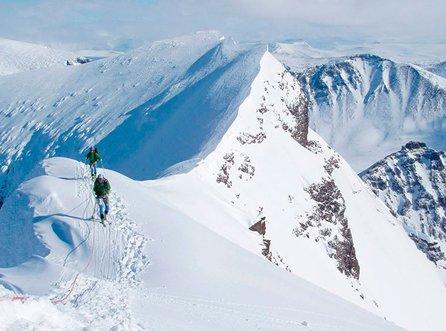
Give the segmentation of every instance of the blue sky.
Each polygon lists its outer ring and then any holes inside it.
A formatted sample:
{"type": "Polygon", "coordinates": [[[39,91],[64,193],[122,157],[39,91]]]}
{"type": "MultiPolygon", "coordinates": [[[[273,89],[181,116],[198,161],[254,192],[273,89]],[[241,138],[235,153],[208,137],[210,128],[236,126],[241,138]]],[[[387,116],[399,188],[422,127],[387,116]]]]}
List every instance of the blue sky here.
{"type": "Polygon", "coordinates": [[[442,0],[310,0],[217,0],[209,1],[187,0],[80,0],[73,1],[55,0],[0,0],[0,37],[22,40],[75,49],[88,48],[124,50],[138,46],[146,42],[201,30],[216,29],[243,41],[260,40],[264,41],[302,39],[315,43],[335,40],[358,41],[446,42],[446,23],[443,16],[446,11],[446,1],[442,0]]]}

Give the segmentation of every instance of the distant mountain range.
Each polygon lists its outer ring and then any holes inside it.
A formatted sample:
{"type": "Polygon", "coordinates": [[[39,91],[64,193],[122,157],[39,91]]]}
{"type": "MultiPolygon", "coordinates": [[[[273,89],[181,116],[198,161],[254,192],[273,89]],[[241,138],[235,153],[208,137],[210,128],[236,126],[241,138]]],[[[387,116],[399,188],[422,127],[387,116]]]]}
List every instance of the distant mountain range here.
{"type": "Polygon", "coordinates": [[[419,67],[407,64],[401,64],[376,56],[367,54],[335,59],[329,63],[314,67],[297,74],[308,96],[310,104],[310,126],[346,158],[356,170],[360,171],[399,148],[404,143],[412,139],[423,141],[435,148],[442,149],[446,147],[445,131],[446,99],[446,80],[419,67]]]}
{"type": "Polygon", "coordinates": [[[381,198],[399,220],[406,230],[408,234],[432,262],[446,269],[446,173],[445,169],[446,163],[446,152],[434,150],[419,142],[409,142],[399,151],[388,156],[360,174],[361,178],[368,183],[377,196],[381,198]]]}

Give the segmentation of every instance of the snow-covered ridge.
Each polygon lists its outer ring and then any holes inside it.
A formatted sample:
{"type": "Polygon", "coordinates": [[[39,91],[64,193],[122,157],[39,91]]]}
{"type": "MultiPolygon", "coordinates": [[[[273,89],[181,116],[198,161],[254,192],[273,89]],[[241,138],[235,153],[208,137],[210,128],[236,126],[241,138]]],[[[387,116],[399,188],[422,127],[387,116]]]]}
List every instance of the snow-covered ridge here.
{"type": "Polygon", "coordinates": [[[444,301],[444,288],[435,268],[416,247],[389,211],[364,184],[347,163],[308,127],[307,101],[299,83],[268,51],[261,57],[259,73],[252,82],[248,96],[240,105],[237,116],[214,150],[188,174],[169,177],[152,184],[159,194],[206,227],[242,247],[267,259],[278,266],[350,301],[408,328],[420,329],[435,328],[443,323],[436,303],[444,301]],[[429,289],[423,284],[417,284],[419,279],[429,279],[429,289]],[[258,239],[253,243],[252,234],[258,239]],[[433,322],[427,327],[426,320],[433,322]],[[176,198],[179,193],[183,198],[176,198]]]}
{"type": "MultiPolygon", "coordinates": [[[[0,238],[16,220],[9,217],[12,205],[30,211],[30,216],[21,218],[22,222],[33,223],[39,240],[50,250],[46,256],[35,249],[31,258],[24,263],[10,268],[0,268],[3,284],[25,294],[20,301],[12,302],[14,294],[0,289],[0,322],[2,326],[26,329],[41,328],[60,328],[66,330],[76,330],[80,328],[113,329],[199,330],[250,330],[260,327],[265,330],[295,330],[301,328],[341,330],[398,330],[397,326],[367,312],[279,268],[229,241],[175,207],[188,196],[183,196],[184,187],[168,199],[160,194],[165,186],[158,181],[146,183],[137,182],[112,171],[100,170],[109,178],[113,189],[111,223],[107,228],[85,216],[94,212],[89,189],[91,183],[86,166],[67,158],[46,159],[19,191],[28,198],[29,204],[20,202],[13,193],[0,211],[0,238]],[[66,297],[62,304],[50,299],[66,297]],[[139,246],[140,238],[144,238],[144,244],[139,246]],[[136,231],[127,238],[128,231],[136,231]],[[129,283],[127,275],[134,277],[129,283]]],[[[9,238],[9,245],[22,240],[21,234],[17,232],[9,238]]],[[[235,213],[234,207],[220,205],[220,213],[235,213]]],[[[256,238],[246,230],[248,241],[256,238]]],[[[206,197],[212,202],[212,194],[206,197]]],[[[208,223],[217,221],[211,218],[208,223]]]]}
{"type": "Polygon", "coordinates": [[[48,68],[52,66],[73,65],[89,62],[89,59],[79,55],[77,53],[68,51],[58,50],[48,47],[35,44],[11,40],[0,38],[0,76],[7,75],[38,69],[48,68]]]}
{"type": "Polygon", "coordinates": [[[429,67],[430,68],[426,69],[442,77],[445,77],[446,79],[446,61],[442,61],[444,62],[441,62],[429,67]]]}
{"type": "Polygon", "coordinates": [[[230,41],[221,41],[221,34],[213,33],[202,33],[152,44],[123,55],[95,62],[88,65],[69,68],[51,68],[44,71],[33,71],[0,78],[0,156],[1,172],[0,177],[1,197],[12,191],[35,163],[47,156],[62,155],[77,158],[80,152],[88,145],[99,142],[108,136],[109,140],[100,146],[109,156],[107,165],[121,170],[135,177],[149,178],[170,166],[200,152],[202,137],[198,137],[198,141],[188,140],[177,142],[176,133],[172,131],[164,132],[162,137],[153,134],[152,125],[169,129],[168,121],[185,121],[194,113],[184,114],[189,107],[208,107],[215,112],[202,117],[202,122],[192,121],[183,129],[196,136],[199,131],[204,135],[218,134],[217,125],[207,127],[214,117],[216,122],[233,102],[232,112],[237,105],[237,101],[246,91],[244,87],[255,73],[258,62],[256,58],[258,50],[247,51],[240,49],[230,41]],[[141,153],[160,142],[160,138],[170,146],[177,144],[186,155],[170,153],[173,159],[145,162],[117,157],[123,154],[142,157],[141,153]],[[225,85],[228,91],[219,98],[205,98],[206,93],[211,93],[225,85]],[[231,79],[221,73],[232,73],[239,79],[231,79]],[[177,100],[190,101],[188,105],[179,105],[177,100]],[[195,97],[185,91],[191,86],[195,97]],[[136,133],[130,142],[128,132],[136,133]],[[132,162],[132,167],[122,165],[126,162],[132,162]],[[181,143],[192,144],[189,149],[181,143]],[[243,66],[251,69],[240,72],[243,66]],[[152,167],[147,170],[146,163],[152,167]]]}
{"type": "Polygon", "coordinates": [[[313,66],[326,64],[332,60],[343,57],[348,57],[363,54],[373,54],[399,63],[414,64],[427,68],[434,66],[437,63],[444,61],[444,55],[446,51],[446,43],[435,43],[431,44],[422,42],[413,44],[407,43],[383,43],[341,44],[321,44],[321,47],[316,47],[311,45],[304,41],[298,41],[289,43],[274,43],[270,48],[275,56],[282,62],[288,66],[294,72],[300,72],[308,68],[313,66]]]}
{"type": "Polygon", "coordinates": [[[400,151],[393,153],[360,174],[361,178],[371,187],[374,192],[390,209],[399,220],[420,250],[424,252],[429,259],[438,265],[446,269],[446,174],[445,170],[446,156],[443,151],[437,151],[428,147],[424,143],[408,142],[400,151]]]}
{"type": "Polygon", "coordinates": [[[373,55],[366,54],[335,60],[327,64],[314,67],[299,75],[300,80],[304,85],[310,99],[310,126],[324,138],[332,146],[343,155],[356,170],[362,170],[396,149],[410,139],[421,140],[436,148],[446,148],[444,124],[446,113],[446,80],[414,65],[401,64],[373,55]]]}

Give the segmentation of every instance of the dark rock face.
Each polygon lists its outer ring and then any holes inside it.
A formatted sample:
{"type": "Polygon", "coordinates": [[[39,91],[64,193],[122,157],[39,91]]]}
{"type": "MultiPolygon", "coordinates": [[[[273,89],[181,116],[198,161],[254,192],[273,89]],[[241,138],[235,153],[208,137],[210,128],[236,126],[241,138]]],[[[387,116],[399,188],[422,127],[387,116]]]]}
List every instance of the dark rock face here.
{"type": "MultiPolygon", "coordinates": [[[[274,139],[277,134],[281,135],[298,149],[300,145],[306,147],[308,143],[309,122],[308,107],[308,100],[299,83],[291,74],[285,70],[275,74],[274,79],[262,81],[260,94],[253,94],[253,108],[245,111],[243,119],[248,124],[236,129],[240,130],[234,133],[235,138],[232,145],[219,156],[219,165],[216,174],[216,182],[225,185],[235,198],[231,203],[242,208],[246,206],[245,201],[251,202],[252,198],[242,190],[244,183],[250,182],[255,185],[255,181],[250,181],[260,173],[256,169],[258,160],[256,152],[269,147],[270,139],[274,139]]],[[[268,237],[267,222],[263,214],[263,207],[260,207],[255,223],[248,228],[252,231],[257,232],[261,237],[260,245],[262,255],[276,265],[287,270],[291,270],[275,248],[275,239],[268,237]]],[[[256,200],[255,205],[263,206],[266,201],[256,200]]],[[[290,162],[284,158],[283,162],[290,162]]],[[[290,204],[293,198],[290,196],[290,204]]],[[[257,190],[263,187],[256,187],[257,190]]]]}
{"type": "MultiPolygon", "coordinates": [[[[286,102],[284,98],[281,100],[286,104],[287,112],[293,117],[293,123],[284,121],[280,114],[278,117],[279,125],[285,131],[291,135],[297,142],[303,146],[307,145],[309,122],[309,107],[308,96],[301,90],[299,96],[292,102],[286,102]]],[[[289,84],[286,80],[282,80],[278,85],[279,90],[286,91],[286,95],[291,95],[296,94],[296,84],[289,84]]],[[[262,103],[260,108],[256,111],[261,115],[266,114],[269,110],[265,103],[262,103]]],[[[266,95],[268,94],[271,87],[268,82],[266,82],[265,91],[266,95]]],[[[286,70],[279,75],[283,78],[286,74],[286,70]]],[[[266,102],[267,98],[263,95],[263,101],[266,102]]],[[[263,120],[260,116],[259,121],[263,124],[263,120]]]]}
{"type": "Polygon", "coordinates": [[[262,218],[250,227],[249,229],[252,231],[258,232],[261,235],[265,235],[266,233],[266,228],[265,217],[262,217],[262,218]]]}
{"type": "Polygon", "coordinates": [[[255,172],[255,168],[251,163],[251,161],[249,157],[247,156],[245,156],[242,163],[240,165],[238,169],[240,171],[239,176],[240,179],[250,179],[254,176],[255,172]]]}
{"type": "Polygon", "coordinates": [[[421,142],[411,141],[407,143],[405,143],[407,144],[403,147],[410,150],[422,148],[426,148],[427,147],[425,143],[421,142]]]}
{"type": "Polygon", "coordinates": [[[445,153],[428,148],[425,143],[412,141],[403,146],[401,150],[388,156],[359,175],[369,185],[376,195],[382,199],[392,212],[402,223],[409,236],[416,244],[419,249],[424,252],[429,259],[438,265],[446,267],[446,173],[445,169],[446,159],[445,153]]]}
{"type": "Polygon", "coordinates": [[[283,268],[288,271],[291,271],[289,267],[285,264],[282,257],[278,254],[271,251],[271,240],[266,238],[266,217],[262,216],[259,221],[253,224],[249,229],[252,231],[259,233],[262,237],[262,247],[261,251],[263,256],[271,262],[278,266],[283,268]]]}
{"type": "Polygon", "coordinates": [[[222,183],[226,185],[229,189],[232,185],[232,181],[230,180],[230,176],[229,172],[230,168],[234,165],[234,153],[228,153],[223,157],[224,161],[223,165],[221,167],[220,171],[217,176],[217,183],[222,183]]]}
{"type": "Polygon", "coordinates": [[[291,114],[295,117],[296,123],[295,127],[291,129],[291,135],[297,142],[303,146],[306,146],[308,142],[309,115],[308,112],[308,100],[306,97],[302,96],[297,103],[292,105],[288,105],[288,109],[291,114]]]}
{"type": "MultiPolygon", "coordinates": [[[[244,131],[239,132],[236,138],[239,145],[238,148],[248,145],[256,146],[257,145],[261,146],[268,138],[267,130],[264,125],[265,120],[270,122],[273,121],[274,129],[281,129],[291,136],[298,143],[303,146],[312,145],[308,142],[309,122],[309,108],[307,95],[302,91],[297,81],[291,83],[283,77],[288,73],[284,71],[278,74],[281,78],[278,83],[272,84],[268,80],[264,82],[264,95],[262,95],[260,103],[256,108],[254,121],[255,125],[252,132],[244,131]],[[270,99],[271,95],[275,95],[278,89],[285,92],[286,96],[281,97],[279,107],[276,107],[270,99]]],[[[255,174],[255,165],[253,165],[249,156],[242,149],[237,152],[232,152],[228,153],[223,157],[223,161],[216,178],[217,183],[223,183],[227,188],[231,188],[237,179],[247,181],[253,178],[255,174]]]]}
{"type": "Polygon", "coordinates": [[[316,154],[322,153],[323,152],[322,148],[317,141],[309,140],[311,141],[307,141],[307,143],[306,148],[312,152],[316,154]]]}
{"type": "Polygon", "coordinates": [[[261,143],[266,137],[265,133],[261,132],[259,133],[254,135],[247,133],[242,133],[239,137],[238,135],[237,139],[242,145],[246,144],[261,143]]]}
{"type": "Polygon", "coordinates": [[[303,94],[298,98],[297,98],[293,104],[287,104],[286,106],[287,110],[293,118],[293,124],[285,123],[279,116],[278,120],[280,123],[280,127],[286,132],[290,134],[293,139],[303,146],[306,146],[308,142],[309,118],[308,110],[309,110],[307,97],[303,94]]]}
{"type": "Polygon", "coordinates": [[[297,236],[304,235],[310,239],[309,228],[319,228],[319,235],[314,238],[315,241],[322,241],[326,243],[329,256],[337,261],[337,266],[338,270],[348,276],[359,280],[360,268],[356,255],[352,237],[345,214],[345,201],[341,193],[333,180],[324,178],[321,183],[310,185],[307,189],[308,194],[315,203],[315,205],[311,213],[306,216],[306,222],[301,222],[294,232],[297,236]]]}
{"type": "Polygon", "coordinates": [[[339,160],[332,156],[327,160],[324,166],[325,171],[330,175],[333,173],[334,169],[338,169],[339,167],[339,160]]]}
{"type": "Polygon", "coordinates": [[[92,59],[84,57],[77,57],[76,59],[72,60],[67,60],[66,63],[67,66],[71,65],[75,65],[84,64],[88,63],[92,61],[92,59]]]}
{"type": "Polygon", "coordinates": [[[443,260],[445,259],[445,255],[442,251],[437,241],[433,243],[418,237],[412,234],[409,234],[410,238],[415,242],[418,248],[419,249],[425,253],[429,260],[430,260],[435,263],[438,261],[443,260]]]}
{"type": "Polygon", "coordinates": [[[223,183],[227,188],[231,188],[233,184],[232,179],[239,179],[245,181],[247,181],[253,178],[255,174],[255,168],[252,164],[251,160],[248,155],[241,154],[237,154],[237,155],[233,152],[223,155],[223,163],[217,175],[216,183],[223,183]]]}

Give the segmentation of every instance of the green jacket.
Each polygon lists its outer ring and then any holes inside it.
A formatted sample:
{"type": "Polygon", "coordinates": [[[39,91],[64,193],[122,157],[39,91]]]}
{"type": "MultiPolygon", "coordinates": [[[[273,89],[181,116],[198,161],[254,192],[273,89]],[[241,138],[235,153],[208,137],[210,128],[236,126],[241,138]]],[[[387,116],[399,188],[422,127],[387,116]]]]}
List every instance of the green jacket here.
{"type": "Polygon", "coordinates": [[[86,156],[86,157],[90,164],[93,164],[100,160],[101,158],[97,150],[93,150],[95,151],[89,151],[86,156]]]}
{"type": "Polygon", "coordinates": [[[101,197],[107,196],[110,192],[111,188],[110,184],[106,178],[102,183],[98,180],[100,179],[98,177],[95,181],[93,189],[96,196],[101,197]]]}

